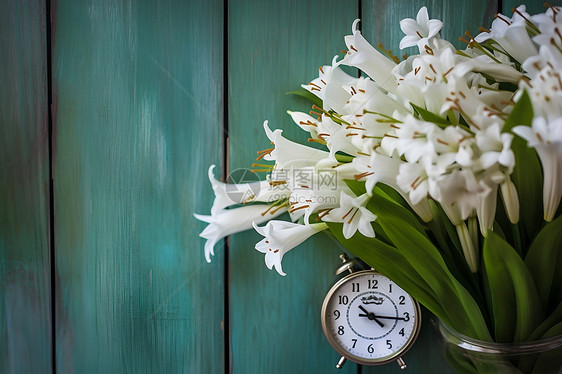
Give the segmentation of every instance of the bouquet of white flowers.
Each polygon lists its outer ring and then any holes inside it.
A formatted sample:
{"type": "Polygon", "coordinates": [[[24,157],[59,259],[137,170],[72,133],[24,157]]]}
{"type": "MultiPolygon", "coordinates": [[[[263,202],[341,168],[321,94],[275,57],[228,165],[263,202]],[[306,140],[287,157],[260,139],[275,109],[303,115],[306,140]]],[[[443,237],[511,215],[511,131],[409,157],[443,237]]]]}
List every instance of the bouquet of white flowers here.
{"type": "Polygon", "coordinates": [[[443,22],[430,18],[424,6],[415,19],[404,19],[399,24],[405,35],[399,48],[418,46],[419,54],[404,57],[401,61],[389,51],[380,52],[366,41],[358,29],[358,20],[353,23],[352,34],[345,37],[346,50],[343,58],[334,57],[332,64],[319,68],[319,77],[303,87],[314,103],[311,113],[288,112],[296,124],[310,135],[309,141],[324,146],[326,150],[290,141],[264,123],[264,130],[274,147],[258,152],[258,159],[274,163],[256,165],[268,174],[265,181],[233,186],[216,180],[211,166],[209,176],[216,196],[210,216],[195,215],[209,224],[200,235],[207,240],[205,252],[208,261],[221,237],[254,227],[264,238],[255,248],[265,254],[265,264],[283,274],[281,260],[287,252],[320,231],[328,230],[350,251],[401,286],[446,324],[468,336],[485,341],[516,342],[535,340],[562,333],[562,220],[559,207],[562,191],[562,16],[558,7],[549,7],[544,14],[529,15],[522,5],[510,17],[498,14],[490,30],[484,28],[478,36],[466,35],[467,49],[459,50],[438,35],[443,22]],[[356,67],[364,73],[359,77],[349,76],[340,65],[356,67]],[[271,220],[288,211],[291,221],[271,220]]]}

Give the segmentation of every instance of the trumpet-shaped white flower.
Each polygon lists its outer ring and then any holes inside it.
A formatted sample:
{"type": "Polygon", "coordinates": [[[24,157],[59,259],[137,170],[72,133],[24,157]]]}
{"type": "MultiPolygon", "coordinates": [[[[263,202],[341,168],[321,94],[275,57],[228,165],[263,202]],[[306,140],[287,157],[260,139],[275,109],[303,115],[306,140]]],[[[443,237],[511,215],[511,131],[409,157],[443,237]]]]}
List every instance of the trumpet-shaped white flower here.
{"type": "Polygon", "coordinates": [[[214,215],[220,211],[230,206],[238,204],[244,204],[252,202],[260,202],[271,203],[275,201],[289,197],[291,192],[277,185],[273,184],[268,180],[237,184],[231,183],[225,183],[221,182],[215,178],[213,172],[215,165],[211,165],[208,171],[208,175],[215,197],[211,210],[211,215],[214,215]]]}
{"type": "Polygon", "coordinates": [[[517,11],[512,18],[499,14],[492,24],[490,32],[483,32],[475,37],[476,42],[481,43],[491,38],[498,42],[503,49],[520,63],[522,63],[528,58],[537,54],[537,49],[531,39],[526,29],[526,19],[530,18],[530,15],[526,13],[526,7],[522,5],[517,8],[517,11]]]}
{"type": "Polygon", "coordinates": [[[480,165],[478,166],[482,169],[487,169],[496,164],[504,166],[507,170],[507,174],[511,174],[515,165],[515,157],[511,148],[511,144],[513,139],[513,135],[508,133],[501,133],[500,131],[502,126],[504,125],[497,122],[493,125],[489,126],[485,129],[476,133],[475,137],[476,143],[481,153],[479,160],[480,165]]]}
{"type": "Polygon", "coordinates": [[[323,119],[319,129],[319,137],[323,139],[326,143],[326,145],[330,151],[330,158],[335,160],[335,154],[339,151],[341,151],[354,156],[359,149],[350,141],[350,136],[356,136],[360,134],[349,126],[338,124],[329,117],[323,115],[323,119]]]}
{"type": "Polygon", "coordinates": [[[275,220],[271,220],[263,227],[259,227],[254,221],[253,226],[256,231],[265,238],[256,244],[255,248],[260,252],[265,254],[265,260],[266,266],[270,269],[275,268],[279,274],[284,276],[287,275],[283,272],[281,263],[284,255],[289,251],[297,246],[306,240],[311,236],[327,228],[326,223],[321,223],[306,225],[283,221],[275,220]]]}
{"type": "Polygon", "coordinates": [[[204,249],[205,257],[207,262],[211,262],[211,256],[214,255],[214,245],[221,239],[232,234],[250,229],[252,226],[252,222],[262,223],[278,216],[288,210],[286,206],[273,207],[266,205],[255,204],[233,209],[225,210],[221,210],[209,216],[206,215],[194,214],[195,218],[208,224],[199,236],[203,238],[207,239],[204,249]]]}
{"type": "MultiPolygon", "coordinates": [[[[519,86],[528,90],[533,106],[535,116],[545,117],[547,121],[562,117],[562,88],[562,59],[558,64],[561,68],[558,70],[553,69],[552,64],[548,65],[541,70],[530,83],[531,87],[527,87],[528,84],[522,81],[519,86]]],[[[524,91],[521,88],[520,92],[524,91]]]]}
{"type": "Polygon", "coordinates": [[[339,66],[342,62],[337,62],[337,55],[332,59],[332,66],[325,66],[321,68],[319,77],[315,79],[307,85],[302,85],[302,87],[320,98],[323,102],[323,109],[328,110],[332,109],[341,114],[344,106],[354,92],[353,86],[355,86],[358,78],[350,76],[342,70],[339,66]]]}
{"type": "Polygon", "coordinates": [[[328,157],[330,153],[290,141],[282,136],[282,130],[278,129],[274,131],[271,131],[268,126],[268,121],[264,121],[264,128],[267,136],[276,148],[263,158],[269,161],[275,161],[277,169],[284,169],[288,170],[292,167],[297,168],[311,166],[315,165],[320,160],[328,157]]]}
{"type": "Polygon", "coordinates": [[[352,35],[345,36],[345,41],[348,51],[341,63],[345,65],[356,67],[364,72],[379,85],[387,91],[396,93],[397,84],[391,72],[396,65],[396,63],[377,51],[373,46],[369,44],[361,34],[357,27],[359,21],[357,18],[352,25],[352,35]]]}
{"type": "MultiPolygon", "coordinates": [[[[428,40],[429,39],[437,35],[443,26],[443,22],[436,19],[429,19],[427,8],[424,5],[418,12],[415,20],[411,18],[407,18],[400,21],[400,27],[406,36],[404,36],[400,42],[399,48],[402,49],[416,45],[427,44],[428,40]]],[[[420,52],[422,52],[423,48],[420,48],[420,52]]]]}
{"type": "Polygon", "coordinates": [[[291,117],[296,124],[303,130],[309,133],[313,139],[318,139],[318,129],[319,121],[315,118],[306,113],[300,112],[286,111],[291,117]]]}
{"type": "Polygon", "coordinates": [[[343,223],[343,234],[346,239],[350,238],[355,234],[357,230],[362,234],[368,237],[375,237],[375,233],[371,224],[369,223],[376,219],[376,215],[374,214],[365,207],[370,199],[369,194],[364,194],[358,197],[353,197],[343,191],[342,190],[340,197],[340,206],[331,210],[320,219],[327,222],[336,222],[343,223]]]}
{"type": "Polygon", "coordinates": [[[554,217],[562,196],[562,116],[549,122],[543,117],[537,117],[533,119],[532,127],[522,126],[517,126],[513,128],[513,132],[527,140],[529,146],[535,148],[542,164],[544,176],[543,191],[544,220],[551,221],[554,217]]]}

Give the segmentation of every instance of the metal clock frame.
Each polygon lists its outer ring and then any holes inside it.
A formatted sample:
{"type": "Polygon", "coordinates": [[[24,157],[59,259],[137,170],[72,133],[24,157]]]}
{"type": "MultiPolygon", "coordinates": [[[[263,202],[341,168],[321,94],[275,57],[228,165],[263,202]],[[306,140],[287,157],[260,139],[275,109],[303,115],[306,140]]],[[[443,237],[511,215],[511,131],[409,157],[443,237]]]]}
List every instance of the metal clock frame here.
{"type": "Polygon", "coordinates": [[[339,280],[330,288],[324,299],[321,312],[321,317],[322,327],[325,335],[332,346],[343,357],[359,364],[373,366],[386,364],[398,359],[402,356],[412,347],[418,336],[421,328],[421,309],[419,303],[410,295],[406,292],[412,301],[414,306],[416,318],[414,326],[414,331],[404,346],[399,350],[385,357],[374,359],[367,359],[356,356],[343,348],[333,337],[333,336],[328,330],[326,313],[328,304],[337,290],[345,283],[351,279],[367,274],[375,274],[388,278],[379,272],[372,270],[364,270],[350,273],[339,280]]]}

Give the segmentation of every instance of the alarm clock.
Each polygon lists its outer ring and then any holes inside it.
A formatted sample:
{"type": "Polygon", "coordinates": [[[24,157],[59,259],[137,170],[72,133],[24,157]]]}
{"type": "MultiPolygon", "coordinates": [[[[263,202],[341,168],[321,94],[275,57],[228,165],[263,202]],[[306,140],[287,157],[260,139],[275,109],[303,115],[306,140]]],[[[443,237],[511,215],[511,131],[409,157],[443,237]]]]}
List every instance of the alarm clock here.
{"type": "Polygon", "coordinates": [[[421,313],[419,303],[406,292],[387,277],[373,269],[354,271],[357,260],[348,260],[344,255],[340,255],[344,263],[335,271],[338,275],[346,271],[350,273],[336,282],[328,292],[322,305],[321,318],[324,334],[331,345],[342,357],[336,366],[339,370],[348,359],[362,365],[380,365],[396,361],[403,370],[407,366],[401,357],[410,349],[419,334],[421,323],[421,313]]]}

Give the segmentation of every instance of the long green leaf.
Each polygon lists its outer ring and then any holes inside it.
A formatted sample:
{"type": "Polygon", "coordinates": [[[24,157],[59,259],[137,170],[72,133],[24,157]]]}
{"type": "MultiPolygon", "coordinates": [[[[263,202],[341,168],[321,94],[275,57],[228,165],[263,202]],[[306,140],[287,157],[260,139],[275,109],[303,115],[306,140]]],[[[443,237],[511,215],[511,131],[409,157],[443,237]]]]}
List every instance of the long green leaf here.
{"type": "Polygon", "coordinates": [[[545,225],[533,242],[525,258],[525,262],[536,284],[543,307],[546,309],[548,305],[550,293],[557,267],[558,258],[562,252],[562,216],[559,217],[545,225]]]}
{"type": "Polygon", "coordinates": [[[432,122],[436,124],[442,128],[444,128],[447,126],[451,125],[451,124],[448,120],[441,117],[437,115],[432,112],[422,108],[412,103],[410,103],[410,104],[423,120],[430,122],[432,122]]]}
{"type": "Polygon", "coordinates": [[[301,87],[300,89],[294,91],[286,92],[286,94],[289,94],[299,96],[304,98],[311,102],[313,104],[317,105],[318,107],[322,107],[323,103],[321,99],[307,90],[301,87]]]}
{"type": "Polygon", "coordinates": [[[513,338],[513,333],[515,329],[516,320],[515,299],[515,294],[510,273],[505,264],[502,257],[504,250],[500,250],[498,246],[504,246],[506,242],[500,241],[493,239],[498,235],[494,233],[494,238],[484,240],[482,256],[484,286],[486,290],[489,308],[492,314],[496,342],[510,342],[513,338]]]}
{"type": "Polygon", "coordinates": [[[412,222],[417,221],[411,212],[397,204],[390,201],[375,193],[368,207],[378,216],[377,220],[402,255],[423,278],[436,295],[439,302],[451,320],[451,326],[462,333],[483,340],[490,340],[491,338],[482,314],[475,300],[450,272],[439,252],[422,230],[421,232],[412,222]]]}
{"type": "MultiPolygon", "coordinates": [[[[491,231],[484,241],[483,254],[488,260],[486,265],[498,269],[503,265],[509,274],[511,281],[502,278],[489,278],[489,283],[495,279],[506,283],[490,286],[497,290],[503,288],[507,290],[510,284],[514,294],[516,315],[513,342],[525,341],[539,324],[543,315],[543,310],[537,290],[532,277],[524,262],[519,256],[513,247],[498,235],[491,231]]],[[[494,315],[495,319],[504,317],[507,313],[502,313],[498,316],[494,315]]],[[[502,306],[505,308],[513,308],[513,304],[509,304],[502,306]]]]}
{"type": "MultiPolygon", "coordinates": [[[[512,143],[512,149],[514,153],[516,162],[516,166],[511,176],[513,182],[517,189],[519,197],[521,214],[521,222],[527,238],[534,238],[538,228],[539,223],[542,222],[542,194],[536,192],[542,191],[543,178],[540,163],[535,150],[528,147],[526,141],[519,137],[515,136],[512,143]]],[[[503,131],[511,131],[513,127],[521,125],[526,126],[531,126],[533,117],[533,109],[529,96],[525,90],[521,97],[514,107],[504,124],[503,131]]]]}
{"type": "Polygon", "coordinates": [[[425,281],[395,248],[381,241],[377,238],[368,238],[358,233],[349,239],[344,238],[342,232],[342,224],[326,222],[331,232],[351,253],[360,258],[369,265],[388,277],[426,307],[433,313],[444,321],[450,320],[437,301],[435,296],[425,281]]]}
{"type": "Polygon", "coordinates": [[[537,340],[541,338],[545,333],[555,325],[562,322],[562,301],[551,315],[538,326],[529,337],[529,341],[537,340]]]}

